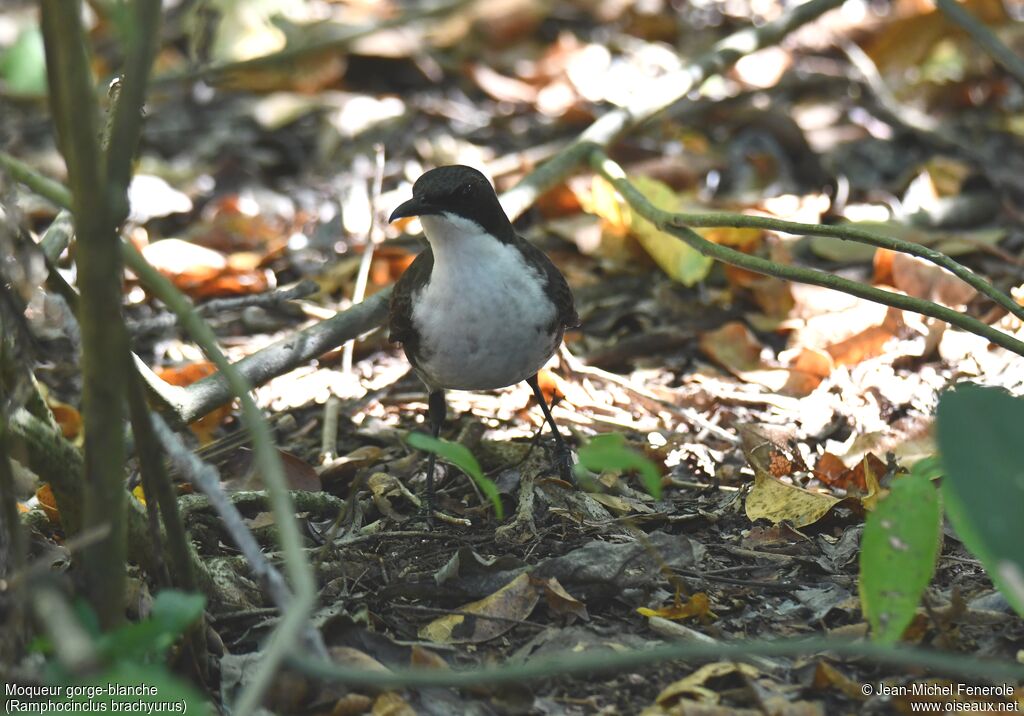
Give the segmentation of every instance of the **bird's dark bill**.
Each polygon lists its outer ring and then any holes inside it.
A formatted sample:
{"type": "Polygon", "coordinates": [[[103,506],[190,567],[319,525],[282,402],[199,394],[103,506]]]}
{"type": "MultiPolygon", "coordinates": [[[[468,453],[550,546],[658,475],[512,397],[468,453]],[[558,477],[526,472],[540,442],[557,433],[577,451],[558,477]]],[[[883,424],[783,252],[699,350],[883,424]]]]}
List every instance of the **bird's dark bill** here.
{"type": "Polygon", "coordinates": [[[389,222],[393,222],[399,218],[437,214],[441,213],[441,210],[415,197],[398,206],[392,213],[389,218],[389,222]]]}

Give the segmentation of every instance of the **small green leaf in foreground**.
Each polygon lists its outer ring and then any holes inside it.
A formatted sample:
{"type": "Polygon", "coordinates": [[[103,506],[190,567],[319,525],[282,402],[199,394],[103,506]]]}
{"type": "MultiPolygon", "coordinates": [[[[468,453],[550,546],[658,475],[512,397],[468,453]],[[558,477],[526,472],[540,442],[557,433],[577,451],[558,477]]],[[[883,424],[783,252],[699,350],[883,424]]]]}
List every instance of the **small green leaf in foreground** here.
{"type": "Polygon", "coordinates": [[[655,499],[661,499],[661,477],[655,463],[642,454],[627,446],[625,436],[616,432],[596,436],[579,450],[579,464],[593,472],[600,472],[606,470],[635,470],[639,472],[645,488],[655,499]]]}
{"type": "Polygon", "coordinates": [[[100,637],[98,647],[112,660],[128,660],[161,657],[180,635],[204,613],[205,596],[174,590],[162,590],[154,600],[149,618],[136,623],[128,624],[100,637]]]}
{"type": "Polygon", "coordinates": [[[873,638],[884,643],[895,643],[912,620],[923,593],[932,577],[939,549],[941,530],[941,512],[936,488],[925,474],[914,470],[910,475],[893,481],[890,493],[867,518],[862,541],[860,559],[860,594],[862,609],[872,629],[873,638]]]}
{"type": "Polygon", "coordinates": [[[503,519],[503,508],[497,488],[493,482],[485,476],[477,460],[465,446],[421,433],[410,433],[407,438],[408,444],[416,449],[435,454],[443,460],[452,464],[470,476],[493,505],[498,519],[503,519]]]}
{"type": "Polygon", "coordinates": [[[1000,389],[964,384],[944,394],[938,403],[936,437],[946,474],[942,486],[943,502],[957,535],[969,550],[979,558],[990,577],[1019,615],[1024,615],[1024,508],[1024,440],[1020,439],[1024,422],[1024,399],[1012,396],[1000,389]]]}

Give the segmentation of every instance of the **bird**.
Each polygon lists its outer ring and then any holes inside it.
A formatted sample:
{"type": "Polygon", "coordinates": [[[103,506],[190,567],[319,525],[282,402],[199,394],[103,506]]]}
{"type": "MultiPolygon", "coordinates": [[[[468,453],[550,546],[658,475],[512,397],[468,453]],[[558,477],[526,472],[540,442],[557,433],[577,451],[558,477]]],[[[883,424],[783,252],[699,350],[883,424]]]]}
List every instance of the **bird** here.
{"type": "MultiPolygon", "coordinates": [[[[487,391],[506,387],[524,381],[530,386],[554,437],[556,461],[561,478],[572,484],[572,458],[538,383],[538,372],[557,350],[567,329],[580,325],[571,290],[564,276],[545,254],[516,233],[490,182],[479,170],[463,165],[446,165],[425,171],[413,184],[412,197],[393,210],[388,223],[404,217],[418,217],[429,247],[419,254],[395,284],[389,306],[389,341],[399,343],[428,393],[428,418],[433,437],[438,437],[447,413],[445,390],[487,391]]],[[[430,452],[426,472],[426,511],[428,523],[432,520],[435,454],[430,452]]]]}

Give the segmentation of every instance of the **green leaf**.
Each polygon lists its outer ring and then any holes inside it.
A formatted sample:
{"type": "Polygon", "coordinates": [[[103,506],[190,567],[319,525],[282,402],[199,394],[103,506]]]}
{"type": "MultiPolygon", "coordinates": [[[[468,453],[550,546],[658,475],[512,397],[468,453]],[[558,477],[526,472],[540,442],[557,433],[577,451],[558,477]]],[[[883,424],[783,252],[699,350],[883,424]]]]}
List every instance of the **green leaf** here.
{"type": "MultiPolygon", "coordinates": [[[[713,264],[713,259],[705,256],[675,236],[659,229],[652,223],[635,212],[630,212],[630,231],[651,257],[670,278],[686,286],[692,286],[706,278],[713,264]]],[[[680,202],[679,197],[669,186],[657,180],[646,177],[637,177],[632,180],[633,185],[643,194],[646,199],[658,208],[670,211],[678,211],[680,202]]],[[[627,205],[624,211],[630,211],[627,205]]]]}
{"type": "Polygon", "coordinates": [[[943,500],[948,514],[959,538],[982,562],[991,578],[1018,614],[1024,615],[1024,465],[1024,441],[1020,438],[1024,425],[1024,399],[1014,397],[999,389],[963,384],[940,397],[937,418],[937,440],[946,474],[942,487],[943,500]]]}
{"type": "Polygon", "coordinates": [[[99,650],[113,660],[144,659],[162,655],[187,628],[201,616],[205,605],[205,599],[202,595],[164,589],[154,600],[150,617],[137,623],[129,624],[101,637],[98,642],[99,650]]]}
{"type": "Polygon", "coordinates": [[[579,449],[579,464],[593,472],[600,472],[606,470],[638,470],[646,490],[656,499],[661,499],[661,479],[659,471],[655,463],[642,454],[627,446],[625,436],[618,433],[610,433],[595,437],[579,449]]]}
{"type": "Polygon", "coordinates": [[[9,48],[0,60],[0,76],[4,81],[7,93],[14,96],[34,98],[46,96],[48,88],[43,40],[40,28],[34,25],[22,30],[14,44],[9,48]]]}
{"type": "Polygon", "coordinates": [[[872,628],[873,638],[884,643],[895,643],[911,621],[925,589],[932,578],[939,549],[941,530],[941,513],[937,491],[926,475],[915,470],[910,475],[893,481],[890,493],[867,518],[862,541],[860,559],[860,595],[863,611],[872,628]]]}
{"type": "Polygon", "coordinates": [[[941,478],[944,473],[940,456],[936,455],[925,457],[913,465],[913,473],[923,475],[930,480],[935,480],[941,478]]]}
{"type": "Polygon", "coordinates": [[[503,519],[503,508],[496,485],[485,476],[477,460],[465,446],[421,433],[410,433],[407,438],[408,444],[414,448],[427,452],[433,453],[445,461],[451,463],[473,479],[483,493],[491,501],[498,519],[503,519]]]}
{"type": "Polygon", "coordinates": [[[60,700],[89,704],[98,711],[105,704],[107,711],[122,710],[140,711],[139,707],[132,708],[127,704],[153,704],[156,710],[167,709],[170,704],[173,712],[203,716],[213,713],[207,700],[189,684],[170,673],[163,664],[148,665],[123,661],[89,679],[62,684],[62,692],[68,696],[60,700]],[[120,708],[109,707],[113,703],[122,704],[120,708]]]}

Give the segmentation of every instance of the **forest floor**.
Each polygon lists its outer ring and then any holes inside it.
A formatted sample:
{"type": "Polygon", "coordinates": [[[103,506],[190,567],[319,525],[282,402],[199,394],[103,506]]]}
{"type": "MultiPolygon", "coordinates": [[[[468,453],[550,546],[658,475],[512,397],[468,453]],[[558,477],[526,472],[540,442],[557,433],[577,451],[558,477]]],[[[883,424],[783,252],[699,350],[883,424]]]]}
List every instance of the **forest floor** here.
{"type": "MultiPolygon", "coordinates": [[[[587,491],[558,479],[541,411],[525,384],[487,393],[451,393],[443,436],[470,449],[499,491],[503,518],[462,471],[440,462],[435,524],[429,529],[420,510],[425,456],[404,443],[407,431],[425,431],[426,393],[383,329],[359,338],[349,359],[341,347],[257,387],[255,395],[273,424],[318,580],[316,624],[336,664],[368,667],[526,665],[555,654],[617,652],[669,643],[812,636],[868,638],[859,589],[861,535],[878,497],[916,461],[935,454],[934,417],[940,393],[965,379],[1024,393],[1021,358],[987,340],[913,313],[711,262],[636,216],[602,177],[582,165],[544,193],[515,222],[520,233],[548,254],[569,280],[582,322],[540,377],[557,421],[577,450],[597,435],[617,433],[660,472],[661,497],[650,496],[633,469],[604,469],[587,491]]],[[[230,359],[240,359],[351,306],[363,257],[372,245],[365,296],[389,287],[422,246],[385,219],[424,169],[453,162],[478,166],[506,191],[615,107],[629,106],[755,16],[770,21],[783,11],[777,2],[646,3],[521,2],[476,4],[358,38],[341,50],[306,54],[299,62],[182,78],[192,26],[180,7],[165,19],[125,235],[203,309],[230,359]],[[308,279],[316,285],[290,301],[257,298],[308,279]]],[[[817,224],[845,221],[941,249],[1010,293],[1024,286],[1024,239],[1018,210],[1024,193],[1024,89],[930,4],[897,0],[833,11],[739,62],[611,145],[608,152],[656,205],[679,211],[738,211],[817,224]]],[[[278,677],[265,702],[274,713],[790,714],[909,713],[914,703],[951,701],[895,688],[960,682],[928,670],[824,653],[681,661],[487,687],[381,689],[331,687],[291,670],[278,677]]],[[[706,239],[781,263],[811,267],[938,302],[1022,338],[1020,322],[927,262],[850,242],[751,229],[700,229],[706,239]]],[[[182,486],[181,506],[190,533],[220,592],[207,606],[212,669],[203,688],[225,703],[244,685],[278,616],[207,501],[182,486]]],[[[947,524],[932,581],[903,641],[944,651],[1016,660],[1024,647],[1024,625],[947,524]]],[[[196,443],[267,553],[278,559],[275,530],[237,411],[229,405],[193,427],[196,443]]],[[[73,321],[52,294],[41,291],[28,305],[38,376],[72,441],[82,386],[73,321]]],[[[130,277],[125,286],[125,311],[136,354],[166,382],[183,385],[212,372],[201,353],[155,300],[130,277]]],[[[64,172],[42,101],[21,97],[7,102],[0,123],[5,150],[56,179],[64,172]]],[[[213,23],[213,60],[229,62],[231,47],[274,40],[280,27],[266,20],[245,30],[213,23]]],[[[42,233],[57,210],[25,189],[5,182],[0,200],[17,208],[20,224],[42,233]]],[[[325,11],[335,23],[381,22],[392,5],[307,3],[308,20],[325,11]]],[[[37,544],[60,550],[61,529],[43,516],[34,486],[24,496],[37,544]]],[[[1004,41],[1024,47],[1024,30],[999,3],[977,1],[965,5],[1005,29],[1004,41]]],[[[31,22],[30,5],[0,12],[0,42],[31,22]]],[[[93,26],[98,73],[110,72],[108,21],[93,26]]],[[[138,573],[131,608],[145,614],[153,581],[138,573]]],[[[1020,707],[1020,696],[960,700],[1020,707]]],[[[67,254],[59,265],[74,284],[67,254]]]]}

